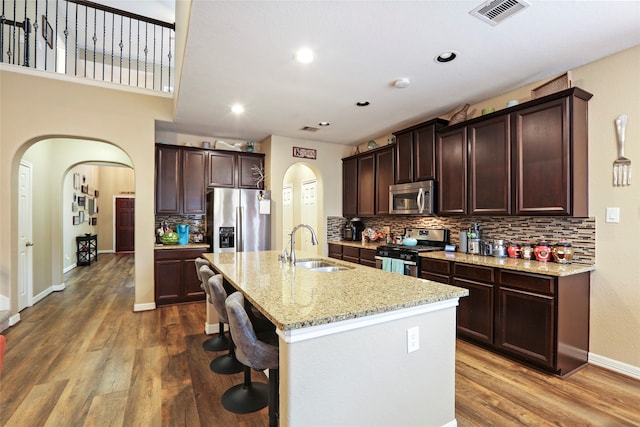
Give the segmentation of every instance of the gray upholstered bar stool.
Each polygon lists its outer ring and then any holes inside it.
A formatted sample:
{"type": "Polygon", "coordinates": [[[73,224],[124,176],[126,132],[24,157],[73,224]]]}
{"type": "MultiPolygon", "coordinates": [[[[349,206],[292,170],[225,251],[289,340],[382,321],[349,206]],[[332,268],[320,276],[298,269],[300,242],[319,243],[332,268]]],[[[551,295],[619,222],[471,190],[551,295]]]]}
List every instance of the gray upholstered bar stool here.
{"type": "MultiPolygon", "coordinates": [[[[218,321],[219,331],[217,335],[208,339],[203,342],[203,348],[207,351],[221,351],[229,349],[229,341],[224,332],[224,323],[218,321]]],[[[201,287],[207,296],[208,303],[213,304],[212,298],[209,291],[209,287],[205,284],[208,279],[204,281],[200,270],[204,266],[211,267],[208,261],[202,258],[198,257],[195,261],[196,270],[198,278],[201,282],[201,287]]],[[[212,270],[210,275],[213,275],[212,270]]]]}
{"type": "Polygon", "coordinates": [[[279,346],[259,340],[255,332],[246,310],[243,295],[239,292],[235,292],[226,299],[226,306],[230,330],[237,348],[236,354],[239,361],[244,365],[244,383],[234,386],[226,391],[222,397],[223,408],[236,413],[247,413],[256,411],[269,405],[269,423],[270,427],[278,426],[279,386],[279,346]],[[251,368],[261,371],[269,368],[269,385],[262,383],[252,383],[251,378],[251,368]]]}
{"type": "MultiPolygon", "coordinates": [[[[209,290],[209,294],[211,295],[212,303],[217,312],[219,321],[228,324],[228,319],[225,305],[225,301],[227,297],[227,293],[224,289],[222,275],[218,274],[210,274],[206,271],[212,271],[206,266],[202,268],[203,280],[207,277],[206,285],[209,290]]],[[[211,361],[210,368],[213,372],[221,374],[235,374],[243,371],[243,365],[236,359],[235,350],[233,343],[233,334],[229,330],[229,351],[224,355],[218,357],[211,361]]]]}

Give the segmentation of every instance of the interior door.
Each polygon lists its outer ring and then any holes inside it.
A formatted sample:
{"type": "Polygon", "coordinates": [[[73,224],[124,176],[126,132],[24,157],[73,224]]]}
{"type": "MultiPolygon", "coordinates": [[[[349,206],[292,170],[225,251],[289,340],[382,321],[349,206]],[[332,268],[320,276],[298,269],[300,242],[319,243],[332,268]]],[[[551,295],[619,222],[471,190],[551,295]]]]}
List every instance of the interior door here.
{"type": "Polygon", "coordinates": [[[134,233],[135,235],[135,198],[125,198],[117,197],[115,200],[115,240],[116,252],[133,252],[135,248],[134,233]]]}
{"type": "Polygon", "coordinates": [[[23,309],[32,305],[33,271],[33,251],[32,228],[32,165],[26,162],[21,162],[19,169],[19,196],[18,213],[19,217],[18,224],[19,231],[18,250],[18,311],[23,309]]]}
{"type": "MultiPolygon", "coordinates": [[[[309,225],[317,232],[318,228],[317,211],[317,180],[311,180],[303,181],[301,194],[302,198],[301,222],[309,225]]],[[[311,241],[311,233],[307,230],[299,230],[301,234],[299,238],[301,243],[301,250],[311,251],[313,249],[311,241]]],[[[322,246],[318,245],[318,249],[322,246]]]]}
{"type": "Polygon", "coordinates": [[[283,240],[282,243],[284,249],[289,241],[289,234],[294,226],[294,222],[293,218],[294,214],[293,197],[294,190],[292,184],[288,184],[283,186],[282,191],[283,215],[282,226],[282,236],[283,240]]]}

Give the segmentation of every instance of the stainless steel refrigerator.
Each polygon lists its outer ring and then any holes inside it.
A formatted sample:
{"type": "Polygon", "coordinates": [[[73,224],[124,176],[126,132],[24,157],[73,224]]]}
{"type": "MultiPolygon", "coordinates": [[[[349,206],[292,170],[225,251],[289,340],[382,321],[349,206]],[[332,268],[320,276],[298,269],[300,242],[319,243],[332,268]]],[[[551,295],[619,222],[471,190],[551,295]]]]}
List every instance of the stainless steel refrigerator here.
{"type": "Polygon", "coordinates": [[[271,249],[270,216],[270,191],[266,190],[215,188],[213,192],[209,193],[207,202],[209,231],[213,252],[238,252],[267,250],[271,249]]]}

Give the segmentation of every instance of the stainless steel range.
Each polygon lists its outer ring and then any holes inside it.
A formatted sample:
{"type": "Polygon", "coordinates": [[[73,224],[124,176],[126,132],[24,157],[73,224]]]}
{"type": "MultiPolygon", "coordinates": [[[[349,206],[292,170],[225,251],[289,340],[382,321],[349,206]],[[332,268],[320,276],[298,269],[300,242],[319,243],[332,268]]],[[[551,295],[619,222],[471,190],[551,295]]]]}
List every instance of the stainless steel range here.
{"type": "Polygon", "coordinates": [[[381,269],[415,277],[419,277],[419,253],[423,252],[438,251],[442,251],[449,242],[449,230],[444,229],[405,228],[405,238],[413,238],[417,240],[417,245],[411,246],[399,244],[390,244],[378,246],[376,253],[376,266],[381,269]]]}

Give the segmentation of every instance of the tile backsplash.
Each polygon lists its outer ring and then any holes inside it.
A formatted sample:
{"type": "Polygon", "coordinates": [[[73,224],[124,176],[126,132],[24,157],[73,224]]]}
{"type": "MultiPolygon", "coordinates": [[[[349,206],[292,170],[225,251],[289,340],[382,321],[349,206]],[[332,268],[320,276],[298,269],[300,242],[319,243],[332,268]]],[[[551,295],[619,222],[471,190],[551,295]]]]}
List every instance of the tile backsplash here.
{"type": "Polygon", "coordinates": [[[175,225],[181,223],[190,225],[190,242],[193,242],[193,235],[200,233],[204,235],[206,243],[206,219],[204,215],[155,215],[154,235],[156,235],[155,231],[161,226],[163,221],[167,221],[169,227],[175,231],[175,225]]]}
{"type": "MultiPolygon", "coordinates": [[[[466,216],[452,217],[388,216],[361,218],[365,226],[381,232],[383,226],[389,226],[393,235],[402,235],[406,227],[425,228],[445,228],[450,230],[450,244],[459,245],[459,232],[472,227],[474,223],[478,223],[483,239],[489,240],[500,239],[521,243],[527,240],[535,245],[543,236],[550,244],[554,244],[563,238],[572,244],[574,251],[573,262],[589,264],[595,264],[595,254],[596,224],[595,217],[583,218],[557,217],[470,217],[466,216]]],[[[341,240],[341,231],[348,219],[341,217],[327,217],[327,240],[341,240]]]]}

